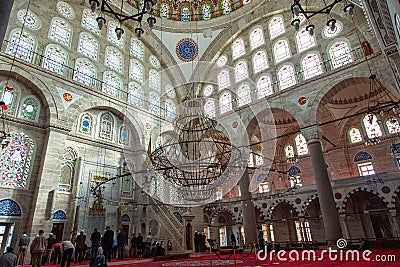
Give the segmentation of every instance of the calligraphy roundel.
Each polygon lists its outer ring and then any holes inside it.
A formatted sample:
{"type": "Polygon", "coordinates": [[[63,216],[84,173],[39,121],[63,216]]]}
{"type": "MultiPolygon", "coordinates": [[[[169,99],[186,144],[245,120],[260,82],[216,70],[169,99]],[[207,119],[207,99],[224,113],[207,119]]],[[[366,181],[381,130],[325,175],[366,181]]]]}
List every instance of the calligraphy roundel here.
{"type": "Polygon", "coordinates": [[[189,38],[183,38],[177,43],[176,48],[176,53],[179,58],[183,61],[187,62],[192,61],[197,57],[198,53],[198,46],[196,42],[193,39],[189,38]]]}

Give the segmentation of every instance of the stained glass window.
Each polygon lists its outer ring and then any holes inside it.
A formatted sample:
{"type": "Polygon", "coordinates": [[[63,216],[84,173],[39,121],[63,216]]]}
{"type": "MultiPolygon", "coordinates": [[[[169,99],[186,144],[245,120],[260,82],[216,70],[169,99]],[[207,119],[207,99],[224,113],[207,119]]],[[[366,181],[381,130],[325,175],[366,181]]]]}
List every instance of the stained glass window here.
{"type": "Polygon", "coordinates": [[[165,3],[161,3],[160,6],[160,17],[164,19],[168,19],[170,16],[170,8],[169,4],[165,3]]]}
{"type": "Polygon", "coordinates": [[[29,33],[24,31],[21,35],[21,30],[13,30],[11,33],[7,47],[6,52],[6,53],[21,59],[30,63],[32,63],[33,62],[34,54],[36,46],[36,40],[34,36],[29,33]]]}
{"type": "Polygon", "coordinates": [[[100,118],[100,123],[99,128],[100,126],[99,135],[100,138],[112,141],[113,140],[114,130],[114,119],[112,115],[110,113],[106,112],[102,114],[100,118]]]}
{"type": "Polygon", "coordinates": [[[202,5],[202,19],[204,20],[208,20],[210,19],[212,15],[211,11],[211,7],[210,4],[207,3],[202,5]]]}
{"type": "Polygon", "coordinates": [[[223,70],[219,73],[218,78],[218,82],[219,90],[221,90],[230,86],[229,70],[223,70]]]}
{"type": "Polygon", "coordinates": [[[1,150],[0,159],[0,167],[1,173],[0,186],[10,188],[25,188],[27,184],[27,181],[31,165],[32,157],[34,150],[34,143],[32,139],[27,135],[21,132],[19,133],[15,133],[11,135],[10,142],[6,148],[1,150]]]}
{"type": "Polygon", "coordinates": [[[267,55],[265,51],[263,50],[259,50],[253,57],[253,63],[254,73],[257,73],[268,68],[268,64],[267,55]]]}
{"type": "Polygon", "coordinates": [[[20,107],[20,111],[19,113],[21,118],[28,120],[35,121],[37,121],[39,116],[40,106],[39,102],[36,98],[32,97],[28,97],[24,100],[23,99],[22,104],[20,107]]]}
{"type": "Polygon", "coordinates": [[[87,60],[81,59],[77,59],[75,65],[73,77],[73,81],[74,80],[85,85],[92,87],[94,87],[96,79],[96,75],[97,71],[95,67],[92,63],[87,60]]]}
{"type": "Polygon", "coordinates": [[[41,28],[42,24],[40,18],[34,13],[30,10],[29,10],[24,9],[17,12],[17,16],[19,20],[24,26],[29,28],[33,30],[37,30],[41,28]]]}
{"type": "Polygon", "coordinates": [[[350,142],[354,144],[355,143],[363,142],[362,141],[363,139],[361,133],[359,129],[352,127],[349,131],[350,142]]]}
{"type": "Polygon", "coordinates": [[[307,28],[301,28],[296,35],[296,39],[298,48],[298,51],[301,52],[306,50],[310,48],[315,46],[316,44],[314,36],[311,36],[306,29],[307,28]]]}
{"type": "Polygon", "coordinates": [[[215,109],[215,100],[213,99],[207,99],[207,100],[204,106],[204,111],[206,116],[210,118],[214,118],[216,116],[215,109]]]}
{"type": "Polygon", "coordinates": [[[259,154],[259,151],[255,156],[255,165],[258,166],[262,166],[264,163],[263,156],[259,154]]]}
{"type": "Polygon", "coordinates": [[[85,9],[83,12],[82,21],[82,27],[85,28],[98,35],[100,35],[100,30],[98,26],[98,22],[96,20],[99,15],[95,13],[91,13],[93,12],[89,9],[85,9]]]}
{"type": "Polygon", "coordinates": [[[228,92],[224,92],[220,97],[219,101],[220,103],[220,113],[222,114],[227,112],[231,110],[232,110],[232,103],[231,94],[228,92]]]}
{"type": "Polygon", "coordinates": [[[68,147],[65,152],[63,156],[63,160],[61,166],[60,181],[59,179],[58,191],[65,192],[71,192],[73,188],[75,170],[77,154],[75,150],[73,148],[69,147],[68,147]]]}
{"type": "Polygon", "coordinates": [[[70,45],[71,36],[72,34],[72,30],[68,23],[63,19],[55,18],[54,18],[51,23],[49,33],[49,38],[63,45],[68,46],[70,45]]]}
{"type": "Polygon", "coordinates": [[[118,41],[117,35],[115,31],[116,28],[121,27],[115,21],[112,21],[108,22],[108,31],[107,40],[113,44],[119,47],[119,48],[123,48],[124,46],[124,34],[122,34],[120,39],[118,41]]]}
{"type": "Polygon", "coordinates": [[[251,3],[252,0],[244,0],[242,1],[243,5],[247,5],[247,4],[251,3]]]}
{"type": "Polygon", "coordinates": [[[226,55],[222,55],[217,61],[216,63],[218,67],[221,67],[225,65],[227,61],[227,59],[228,59],[226,55]]]}
{"type": "Polygon", "coordinates": [[[8,81],[7,82],[3,82],[0,86],[1,90],[1,96],[0,100],[3,101],[8,108],[6,111],[3,111],[4,113],[14,115],[16,110],[17,105],[19,100],[20,90],[16,88],[14,84],[12,82],[8,81]]]}
{"type": "Polygon", "coordinates": [[[119,51],[119,50],[114,47],[109,46],[106,48],[105,57],[105,65],[113,70],[123,73],[123,59],[122,55],[119,51]]]}
{"type": "Polygon", "coordinates": [[[287,145],[285,148],[285,156],[287,159],[294,158],[295,154],[294,149],[292,145],[287,145]]]}
{"type": "Polygon", "coordinates": [[[111,71],[105,71],[103,75],[103,80],[102,91],[107,94],[114,97],[118,98],[119,97],[119,93],[122,87],[122,81],[120,77],[115,73],[111,71]]]}
{"type": "Polygon", "coordinates": [[[333,68],[337,68],[353,62],[353,61],[350,49],[348,44],[344,41],[335,41],[330,47],[328,51],[330,59],[331,59],[333,68]]]}
{"type": "Polygon", "coordinates": [[[232,45],[232,53],[233,59],[236,59],[240,57],[245,54],[245,47],[243,39],[239,38],[240,39],[235,40],[233,44],[232,45]]]}
{"type": "Polygon", "coordinates": [[[299,156],[308,154],[308,147],[306,141],[306,140],[302,134],[298,134],[295,138],[295,142],[297,151],[297,153],[299,156]]]}
{"type": "Polygon", "coordinates": [[[227,15],[231,13],[232,9],[231,5],[231,1],[229,0],[222,0],[221,3],[222,9],[222,13],[225,15],[227,15]]]}
{"type": "Polygon", "coordinates": [[[325,26],[323,32],[323,36],[327,38],[332,38],[338,36],[342,29],[342,24],[338,22],[337,21],[335,29],[332,31],[331,27],[327,26],[325,26]]]}
{"type": "Polygon", "coordinates": [[[305,80],[313,77],[323,73],[322,66],[320,59],[318,54],[314,53],[310,53],[305,56],[302,61],[302,66],[304,73],[303,72],[305,80]]]}
{"type": "Polygon", "coordinates": [[[248,78],[248,72],[247,65],[245,61],[240,61],[240,62],[236,64],[235,69],[235,81],[238,82],[239,82],[247,78],[248,78]]]}
{"type": "Polygon", "coordinates": [[[154,113],[155,114],[160,114],[161,109],[160,100],[159,94],[153,91],[149,93],[149,100],[150,98],[149,104],[150,112],[154,113]]]}
{"type": "Polygon", "coordinates": [[[166,85],[165,87],[165,91],[168,97],[173,98],[177,97],[176,96],[176,93],[174,87],[170,85],[166,85]]]}
{"type": "Polygon", "coordinates": [[[65,17],[69,19],[73,19],[75,16],[75,12],[71,5],[65,2],[61,2],[61,1],[57,3],[57,9],[60,14],[65,17]]]}
{"type": "Polygon", "coordinates": [[[160,77],[160,73],[157,71],[153,69],[150,69],[149,72],[149,84],[150,88],[154,89],[158,91],[160,91],[161,83],[160,77]]]}
{"type": "Polygon", "coordinates": [[[203,95],[205,96],[209,96],[213,93],[214,87],[211,85],[207,85],[203,90],[203,95]]]}
{"type": "Polygon", "coordinates": [[[138,83],[134,82],[130,82],[128,85],[128,102],[139,107],[143,107],[143,92],[142,88],[138,83]]]}
{"type": "Polygon", "coordinates": [[[78,52],[92,59],[97,60],[98,58],[98,53],[99,45],[97,41],[91,34],[85,33],[81,33],[80,36],[78,46],[78,52]]]}
{"type": "Polygon", "coordinates": [[[280,86],[281,91],[282,90],[296,84],[296,78],[294,69],[292,65],[287,65],[289,64],[285,65],[284,65],[279,69],[278,74],[278,78],[280,86]]]}
{"type": "Polygon", "coordinates": [[[190,8],[187,6],[183,6],[181,9],[181,20],[184,21],[190,21],[190,15],[191,17],[190,8]]]}
{"type": "Polygon", "coordinates": [[[79,131],[82,133],[90,135],[92,134],[93,121],[93,117],[88,113],[83,113],[80,119],[79,131]]]}
{"type": "Polygon", "coordinates": [[[250,103],[251,101],[251,95],[250,86],[247,84],[243,84],[237,89],[238,105],[239,107],[250,103]]]}
{"type": "Polygon", "coordinates": [[[273,39],[278,36],[284,33],[285,31],[285,29],[283,21],[283,17],[279,16],[276,16],[271,19],[269,23],[269,28],[270,38],[273,39]]]}
{"type": "Polygon", "coordinates": [[[289,44],[287,40],[280,40],[276,42],[274,46],[274,53],[275,63],[277,63],[282,62],[282,61],[291,57],[291,54],[289,44]]]}
{"type": "Polygon", "coordinates": [[[363,122],[368,138],[373,138],[382,136],[382,131],[377,119],[377,117],[373,114],[368,114],[364,116],[363,121],[363,122]]]}
{"type": "Polygon", "coordinates": [[[149,56],[149,61],[152,66],[157,69],[160,68],[160,63],[156,56],[152,55],[149,56]]]}
{"type": "Polygon", "coordinates": [[[250,43],[251,49],[254,49],[264,44],[265,43],[263,31],[261,27],[256,27],[258,28],[253,29],[250,34],[250,43]]]}
{"type": "Polygon", "coordinates": [[[131,47],[130,52],[131,56],[133,56],[141,60],[145,59],[144,58],[144,47],[143,42],[136,38],[132,38],[131,41],[131,47]]]}
{"type": "Polygon", "coordinates": [[[269,95],[273,94],[273,90],[270,76],[266,75],[265,75],[261,77],[260,77],[257,82],[257,91],[258,99],[262,98],[269,95]]]}
{"type": "Polygon", "coordinates": [[[165,102],[165,118],[171,120],[175,119],[176,115],[176,106],[174,102],[172,100],[168,99],[165,102]]]}
{"type": "Polygon", "coordinates": [[[55,45],[51,44],[47,46],[45,51],[44,56],[42,63],[42,67],[55,73],[62,75],[64,74],[64,66],[68,65],[67,62],[68,55],[67,53],[64,49],[57,45],[55,45]]]}
{"type": "Polygon", "coordinates": [[[127,145],[128,144],[129,136],[127,128],[125,126],[121,126],[123,127],[120,127],[119,134],[119,143],[125,145],[127,145]]]}
{"type": "Polygon", "coordinates": [[[400,128],[399,121],[394,117],[390,117],[386,120],[386,124],[389,134],[392,134],[400,132],[400,128]]]}
{"type": "Polygon", "coordinates": [[[143,65],[137,60],[131,59],[130,62],[130,66],[129,77],[132,79],[141,83],[143,83],[144,74],[143,65]]]}

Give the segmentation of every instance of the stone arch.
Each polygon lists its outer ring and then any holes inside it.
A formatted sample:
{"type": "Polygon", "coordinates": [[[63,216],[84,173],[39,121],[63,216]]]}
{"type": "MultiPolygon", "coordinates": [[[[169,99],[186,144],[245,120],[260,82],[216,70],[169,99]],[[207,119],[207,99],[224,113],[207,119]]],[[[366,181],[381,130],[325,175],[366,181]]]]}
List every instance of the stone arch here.
{"type": "Polygon", "coordinates": [[[125,214],[122,215],[121,218],[122,223],[130,223],[131,221],[131,219],[129,215],[125,213],[125,214]]]}
{"type": "Polygon", "coordinates": [[[289,200],[285,199],[278,199],[271,203],[271,204],[267,211],[267,215],[266,215],[267,220],[272,220],[272,214],[276,206],[281,203],[286,203],[294,209],[297,213],[298,214],[300,214],[295,204],[289,200]]]}
{"type": "Polygon", "coordinates": [[[52,220],[55,221],[53,220],[62,221],[67,221],[67,216],[66,212],[60,209],[55,211],[54,211],[52,215],[52,220]]]}
{"type": "Polygon", "coordinates": [[[391,210],[395,210],[396,208],[396,198],[398,198],[400,203],[400,186],[399,184],[395,190],[394,190],[389,204],[388,207],[391,210]]]}
{"type": "Polygon", "coordinates": [[[228,213],[231,216],[232,222],[236,222],[236,219],[234,213],[229,209],[225,207],[219,207],[209,216],[210,220],[210,224],[213,225],[218,222],[216,220],[216,219],[218,216],[220,214],[224,212],[228,213]]]}
{"type": "Polygon", "coordinates": [[[266,217],[265,212],[264,214],[264,209],[256,203],[254,203],[254,208],[256,212],[256,222],[261,222],[265,221],[266,217]],[[257,217],[258,214],[258,219],[257,217]]]}
{"type": "Polygon", "coordinates": [[[12,199],[8,198],[6,198],[0,200],[0,216],[15,217],[19,218],[22,217],[22,211],[21,207],[17,202],[12,199]]]}
{"type": "Polygon", "coordinates": [[[299,216],[305,216],[306,210],[308,206],[313,200],[318,198],[318,193],[316,192],[312,194],[313,195],[308,196],[306,200],[304,201],[300,211],[299,216]]]}
{"type": "Polygon", "coordinates": [[[384,202],[387,207],[389,207],[389,201],[385,199],[382,195],[377,192],[376,191],[369,188],[363,187],[357,187],[349,192],[345,197],[339,210],[340,213],[344,213],[346,212],[347,204],[350,199],[355,193],[360,192],[364,192],[371,193],[379,198],[384,202]]]}

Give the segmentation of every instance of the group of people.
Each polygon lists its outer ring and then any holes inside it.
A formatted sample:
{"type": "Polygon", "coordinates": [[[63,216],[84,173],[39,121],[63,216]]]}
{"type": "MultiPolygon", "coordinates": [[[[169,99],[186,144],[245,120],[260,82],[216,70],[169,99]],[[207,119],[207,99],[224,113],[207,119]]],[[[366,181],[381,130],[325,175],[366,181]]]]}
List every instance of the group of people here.
{"type": "Polygon", "coordinates": [[[207,250],[206,245],[206,238],[207,238],[205,233],[203,232],[199,232],[195,231],[194,236],[195,252],[205,252],[207,250]]]}

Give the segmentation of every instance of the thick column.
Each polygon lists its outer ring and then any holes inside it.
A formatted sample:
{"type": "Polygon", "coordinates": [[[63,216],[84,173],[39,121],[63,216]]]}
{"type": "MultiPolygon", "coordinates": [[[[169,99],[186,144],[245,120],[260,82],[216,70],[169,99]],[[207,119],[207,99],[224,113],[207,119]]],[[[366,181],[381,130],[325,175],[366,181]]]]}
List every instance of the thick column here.
{"type": "Polygon", "coordinates": [[[307,141],[308,147],[310,153],[312,164],[319,200],[321,211],[322,213],[325,235],[329,245],[336,245],[337,240],[342,237],[341,227],[340,226],[339,217],[334,199],[331,185],[327,170],[321,143],[322,132],[320,126],[314,126],[302,130],[303,135],[307,141]]]}
{"type": "Polygon", "coordinates": [[[344,214],[340,214],[340,220],[342,228],[342,231],[344,235],[344,238],[349,239],[351,239],[350,231],[349,231],[347,219],[347,215],[343,213],[344,214]]]}
{"type": "Polygon", "coordinates": [[[3,43],[6,31],[9,21],[11,11],[13,6],[14,0],[0,0],[0,7],[1,5],[0,12],[0,47],[3,43]]]}
{"type": "Polygon", "coordinates": [[[243,221],[245,232],[245,242],[246,246],[252,246],[253,242],[257,242],[257,230],[256,221],[253,202],[251,201],[252,197],[251,192],[249,192],[250,179],[249,174],[247,168],[243,174],[240,181],[240,186],[242,203],[243,217],[243,221]]]}

